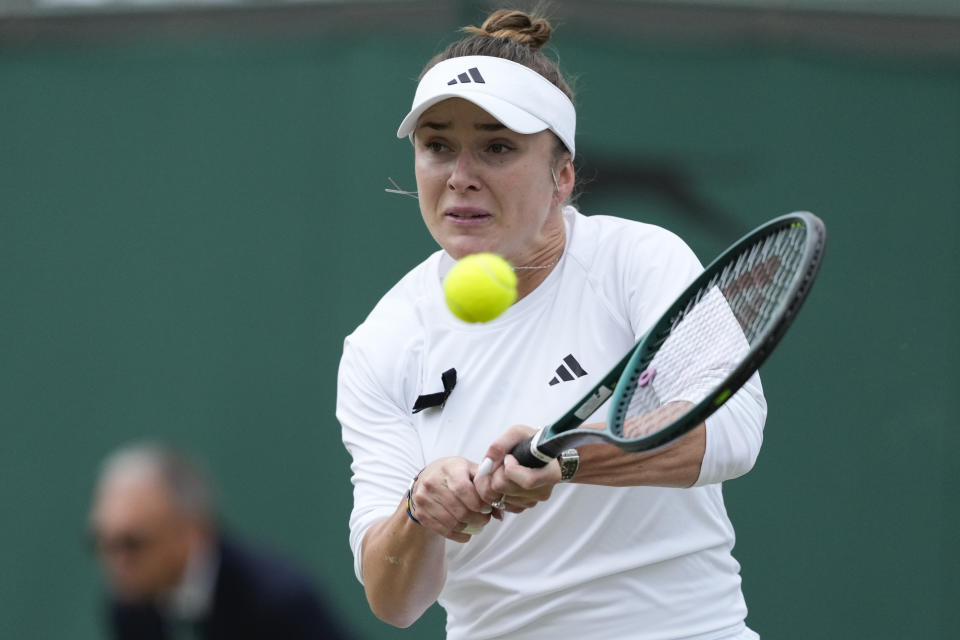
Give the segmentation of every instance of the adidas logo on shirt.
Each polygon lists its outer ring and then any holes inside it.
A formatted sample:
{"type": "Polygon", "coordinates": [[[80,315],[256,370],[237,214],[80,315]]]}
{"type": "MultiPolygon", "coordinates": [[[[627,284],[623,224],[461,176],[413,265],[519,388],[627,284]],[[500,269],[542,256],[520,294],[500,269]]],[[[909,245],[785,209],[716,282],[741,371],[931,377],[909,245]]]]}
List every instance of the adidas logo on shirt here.
{"type": "Polygon", "coordinates": [[[563,358],[563,363],[556,370],[556,375],[547,383],[551,386],[555,385],[562,381],[567,382],[588,374],[581,366],[571,353],[563,358]]]}
{"type": "Polygon", "coordinates": [[[477,68],[469,68],[467,72],[461,73],[455,78],[448,81],[447,85],[454,85],[460,83],[469,83],[473,82],[478,83],[485,83],[484,79],[477,68]]]}

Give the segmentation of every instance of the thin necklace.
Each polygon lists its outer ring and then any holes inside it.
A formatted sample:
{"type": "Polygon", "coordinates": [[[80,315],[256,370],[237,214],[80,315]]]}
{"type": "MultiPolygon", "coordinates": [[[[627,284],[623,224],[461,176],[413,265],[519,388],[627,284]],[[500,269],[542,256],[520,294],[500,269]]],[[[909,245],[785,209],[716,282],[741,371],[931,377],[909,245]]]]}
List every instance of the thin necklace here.
{"type": "Polygon", "coordinates": [[[534,266],[517,266],[513,267],[514,271],[521,270],[531,270],[548,269],[556,266],[559,262],[563,255],[562,253],[556,260],[551,263],[546,265],[534,266]]]}

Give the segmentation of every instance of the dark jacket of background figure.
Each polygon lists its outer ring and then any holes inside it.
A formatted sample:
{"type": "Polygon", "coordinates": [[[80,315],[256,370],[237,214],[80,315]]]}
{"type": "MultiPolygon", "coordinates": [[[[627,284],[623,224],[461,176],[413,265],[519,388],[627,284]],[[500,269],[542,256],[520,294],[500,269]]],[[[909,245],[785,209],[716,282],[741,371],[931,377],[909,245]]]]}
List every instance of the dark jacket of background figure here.
{"type": "Polygon", "coordinates": [[[318,593],[306,577],[290,566],[259,551],[222,539],[218,546],[220,560],[210,611],[196,623],[177,629],[177,623],[164,616],[157,606],[150,604],[130,604],[114,600],[110,602],[110,618],[112,637],[118,640],[172,640],[183,637],[192,637],[207,640],[317,640],[346,640],[349,636],[336,618],[324,606],[318,593]]]}

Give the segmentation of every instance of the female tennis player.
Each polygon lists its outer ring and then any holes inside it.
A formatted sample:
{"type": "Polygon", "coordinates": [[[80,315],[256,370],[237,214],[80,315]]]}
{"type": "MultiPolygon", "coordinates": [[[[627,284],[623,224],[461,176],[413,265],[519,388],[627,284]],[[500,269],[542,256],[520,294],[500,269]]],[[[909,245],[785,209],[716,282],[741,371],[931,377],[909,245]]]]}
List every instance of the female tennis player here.
{"type": "Polygon", "coordinates": [[[670,446],[647,454],[629,454],[607,444],[585,445],[536,470],[522,467],[507,452],[534,429],[558,418],[632,346],[703,267],[683,241],[661,228],[613,217],[584,215],[568,203],[575,184],[575,111],[572,92],[553,62],[539,51],[552,34],[548,20],[521,12],[500,10],[428,63],[397,135],[412,142],[420,212],[440,249],[401,279],[346,341],[339,371],[337,413],[352,462],[355,504],[349,523],[356,572],[375,615],[392,625],[408,627],[435,601],[446,609],[448,639],[604,638],[713,640],[757,638],[747,625],[738,564],[731,555],[735,536],[721,497],[721,483],[752,468],[761,444],[766,405],[756,376],[710,419],[670,446]],[[470,325],[455,318],[445,307],[440,282],[457,259],[481,251],[499,253],[516,267],[519,300],[495,321],[470,325]],[[490,457],[493,472],[478,475],[478,462],[490,457]]]}

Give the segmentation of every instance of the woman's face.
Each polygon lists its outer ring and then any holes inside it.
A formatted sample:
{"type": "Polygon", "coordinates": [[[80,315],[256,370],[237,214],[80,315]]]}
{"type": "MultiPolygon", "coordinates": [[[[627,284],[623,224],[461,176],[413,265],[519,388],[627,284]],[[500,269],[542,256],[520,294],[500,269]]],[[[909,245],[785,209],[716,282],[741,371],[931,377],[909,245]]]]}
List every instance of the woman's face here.
{"type": "Polygon", "coordinates": [[[516,265],[524,265],[550,252],[558,244],[562,249],[564,236],[560,204],[572,189],[573,169],[569,160],[556,170],[559,192],[551,174],[555,161],[556,137],[548,130],[533,134],[519,134],[508,129],[481,108],[466,100],[455,98],[435,104],[419,118],[414,136],[415,168],[421,214],[432,236],[454,259],[482,251],[499,253],[516,265]]]}

